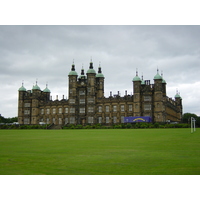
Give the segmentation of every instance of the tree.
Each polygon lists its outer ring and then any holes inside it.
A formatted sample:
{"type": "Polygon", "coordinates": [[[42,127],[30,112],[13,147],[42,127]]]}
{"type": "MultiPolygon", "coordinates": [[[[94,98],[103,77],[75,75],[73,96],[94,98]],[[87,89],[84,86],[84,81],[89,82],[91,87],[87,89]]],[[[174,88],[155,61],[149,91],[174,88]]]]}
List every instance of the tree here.
{"type": "Polygon", "coordinates": [[[183,113],[182,119],[183,123],[190,123],[191,121],[191,117],[193,117],[196,121],[196,125],[199,126],[200,126],[200,116],[199,118],[196,114],[190,113],[185,113],[184,115],[183,113]]]}

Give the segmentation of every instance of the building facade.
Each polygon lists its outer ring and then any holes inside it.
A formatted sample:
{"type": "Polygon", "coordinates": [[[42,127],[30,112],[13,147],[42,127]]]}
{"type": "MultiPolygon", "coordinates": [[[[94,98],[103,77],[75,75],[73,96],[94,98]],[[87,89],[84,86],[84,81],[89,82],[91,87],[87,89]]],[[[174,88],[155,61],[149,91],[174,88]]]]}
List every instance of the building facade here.
{"type": "Polygon", "coordinates": [[[177,91],[177,93],[174,100],[168,97],[166,93],[166,83],[162,76],[160,76],[158,70],[156,75],[154,77],[154,84],[151,84],[149,80],[144,80],[139,77],[137,72],[132,81],[133,83],[133,95],[128,95],[126,91],[125,96],[120,96],[119,92],[115,96],[111,92],[109,97],[104,97],[104,76],[102,73],[100,65],[97,73],[93,68],[93,64],[91,61],[89,67],[85,76],[83,68],[79,77],[75,70],[75,66],[73,63],[71,69],[68,75],[69,85],[68,83],[69,89],[68,100],[63,97],[62,101],[57,99],[53,101],[50,95],[50,91],[47,87],[42,91],[38,85],[33,86],[32,90],[26,90],[23,85],[19,88],[18,111],[18,122],[21,124],[37,124],[41,123],[61,125],[62,126],[66,124],[80,124],[84,125],[89,124],[100,124],[109,125],[121,123],[124,123],[124,117],[133,116],[150,116],[153,122],[168,122],[166,121],[180,122],[182,117],[182,100],[177,91]]]}

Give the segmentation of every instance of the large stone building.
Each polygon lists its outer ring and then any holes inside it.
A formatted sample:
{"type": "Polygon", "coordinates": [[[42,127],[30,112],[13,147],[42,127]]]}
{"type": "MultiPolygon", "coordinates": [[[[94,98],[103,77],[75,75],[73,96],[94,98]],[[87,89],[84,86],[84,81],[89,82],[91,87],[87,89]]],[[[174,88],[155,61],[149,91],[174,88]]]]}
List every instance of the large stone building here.
{"type": "Polygon", "coordinates": [[[19,89],[18,114],[18,119],[20,124],[38,124],[41,122],[49,124],[63,125],[68,124],[102,124],[109,125],[117,123],[124,123],[124,117],[133,116],[150,116],[153,122],[164,122],[169,121],[180,122],[182,115],[182,100],[178,92],[175,96],[175,100],[174,100],[166,96],[166,82],[159,74],[158,69],[156,74],[154,77],[154,84],[151,84],[149,80],[140,79],[137,72],[132,81],[133,83],[133,95],[128,95],[127,93],[122,97],[119,93],[115,95],[110,94],[110,97],[104,97],[104,76],[102,73],[100,65],[97,73],[93,68],[93,63],[90,61],[90,65],[85,76],[83,68],[79,77],[75,70],[75,66],[73,63],[71,70],[68,75],[69,83],[69,90],[68,99],[64,99],[60,100],[57,99],[53,101],[50,95],[50,91],[47,87],[42,91],[38,85],[33,86],[32,90],[26,90],[23,85],[19,89]]]}

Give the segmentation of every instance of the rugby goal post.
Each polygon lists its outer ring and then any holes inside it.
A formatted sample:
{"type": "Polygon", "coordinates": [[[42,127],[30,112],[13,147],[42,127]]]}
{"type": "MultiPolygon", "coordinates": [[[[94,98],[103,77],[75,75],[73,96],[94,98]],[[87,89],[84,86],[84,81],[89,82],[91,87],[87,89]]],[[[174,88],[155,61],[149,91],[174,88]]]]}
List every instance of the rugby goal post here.
{"type": "Polygon", "coordinates": [[[196,131],[195,122],[196,122],[195,118],[191,117],[191,133],[195,132],[196,131]]]}

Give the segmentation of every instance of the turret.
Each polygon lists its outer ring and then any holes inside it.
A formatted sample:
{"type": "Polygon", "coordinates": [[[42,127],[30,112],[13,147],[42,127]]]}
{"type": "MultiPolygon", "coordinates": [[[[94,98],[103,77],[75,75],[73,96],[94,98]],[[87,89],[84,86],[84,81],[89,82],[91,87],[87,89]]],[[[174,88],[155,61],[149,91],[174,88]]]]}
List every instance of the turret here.
{"type": "Polygon", "coordinates": [[[96,73],[94,69],[93,68],[93,63],[91,60],[89,68],[87,72],[87,101],[86,99],[87,103],[87,117],[86,122],[90,124],[91,124],[95,123],[94,119],[95,111],[96,110],[95,107],[96,98],[95,100],[96,88],[96,73]]]}
{"type": "Polygon", "coordinates": [[[69,99],[74,98],[76,98],[77,94],[76,91],[77,83],[77,79],[78,75],[76,71],[75,70],[75,66],[73,62],[71,70],[68,75],[69,79],[69,99]]]}
{"type": "Polygon", "coordinates": [[[175,96],[175,101],[179,111],[178,110],[177,117],[179,121],[182,119],[182,98],[181,97],[179,92],[178,94],[178,89],[175,96]]]}
{"type": "Polygon", "coordinates": [[[133,87],[134,99],[133,97],[135,107],[134,110],[134,116],[141,116],[141,80],[138,75],[138,71],[136,71],[136,75],[133,79],[132,81],[133,83],[133,87]]]}
{"type": "Polygon", "coordinates": [[[37,80],[36,82],[36,84],[34,87],[33,85],[32,92],[33,96],[32,100],[32,104],[31,119],[31,124],[39,124],[39,98],[37,97],[40,97],[41,93],[40,87],[37,84],[37,80]]]}
{"type": "Polygon", "coordinates": [[[26,89],[23,84],[22,82],[22,86],[19,88],[18,93],[18,120],[19,124],[24,124],[24,98],[26,93],[26,89]]]}
{"type": "Polygon", "coordinates": [[[163,98],[163,87],[162,83],[163,79],[161,75],[160,77],[159,71],[157,68],[157,73],[154,77],[154,106],[153,104],[154,112],[154,119],[153,117],[154,122],[164,122],[166,121],[165,116],[165,114],[163,114],[163,110],[166,110],[164,109],[163,98]]]}
{"type": "Polygon", "coordinates": [[[50,93],[51,93],[49,89],[48,90],[48,85],[46,83],[46,87],[43,91],[43,92],[45,96],[45,100],[48,101],[50,100],[50,93]]]}
{"type": "Polygon", "coordinates": [[[77,113],[78,111],[76,107],[77,101],[77,79],[78,75],[76,71],[75,72],[75,67],[74,62],[73,62],[71,70],[68,75],[69,81],[69,105],[70,115],[69,120],[70,118],[69,123],[71,123],[76,124],[77,122],[77,113]]]}
{"type": "Polygon", "coordinates": [[[104,96],[104,80],[105,78],[103,74],[102,73],[100,64],[99,63],[98,74],[96,76],[97,90],[97,98],[103,98],[104,96]]]}
{"type": "Polygon", "coordinates": [[[161,73],[162,81],[162,86],[163,96],[166,96],[166,84],[167,84],[165,80],[163,78],[163,73],[161,73]]]}

